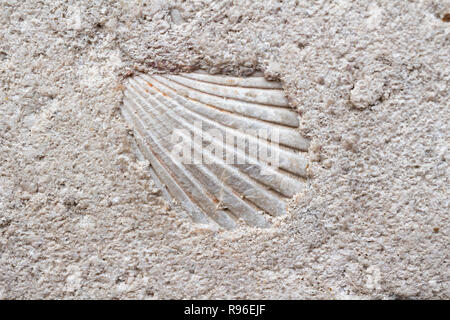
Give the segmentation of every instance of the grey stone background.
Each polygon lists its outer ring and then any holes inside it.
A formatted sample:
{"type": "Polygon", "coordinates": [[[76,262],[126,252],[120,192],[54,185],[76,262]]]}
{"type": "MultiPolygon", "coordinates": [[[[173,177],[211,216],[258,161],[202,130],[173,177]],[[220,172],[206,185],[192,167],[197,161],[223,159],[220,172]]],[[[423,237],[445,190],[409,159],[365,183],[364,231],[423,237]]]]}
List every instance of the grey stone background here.
{"type": "Polygon", "coordinates": [[[155,299],[182,298],[329,298],[333,299],[354,298],[449,298],[449,138],[450,24],[441,18],[450,11],[449,0],[397,1],[303,1],[299,0],[233,1],[30,1],[2,0],[0,10],[0,298],[134,298],[155,299]],[[206,227],[192,224],[184,211],[160,199],[148,174],[148,163],[137,155],[134,140],[120,113],[124,78],[137,72],[181,72],[201,68],[214,73],[246,75],[258,70],[282,81],[291,102],[302,116],[301,132],[312,139],[309,186],[291,201],[289,213],[268,229],[241,228],[237,230],[215,232],[206,227]]]}

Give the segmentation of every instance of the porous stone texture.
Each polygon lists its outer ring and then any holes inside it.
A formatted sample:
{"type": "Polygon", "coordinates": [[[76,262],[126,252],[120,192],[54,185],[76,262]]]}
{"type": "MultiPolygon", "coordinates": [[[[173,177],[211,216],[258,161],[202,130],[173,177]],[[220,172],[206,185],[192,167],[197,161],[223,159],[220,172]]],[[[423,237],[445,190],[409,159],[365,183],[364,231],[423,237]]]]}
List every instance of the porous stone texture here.
{"type": "Polygon", "coordinates": [[[137,298],[141,299],[198,298],[323,298],[449,299],[449,143],[450,21],[449,0],[395,1],[302,1],[298,0],[146,1],[42,1],[2,0],[0,9],[0,299],[58,298],[137,298]],[[309,187],[292,199],[288,213],[267,229],[244,227],[231,231],[216,231],[206,226],[194,224],[183,210],[163,199],[148,175],[148,163],[140,157],[132,135],[120,113],[124,78],[137,72],[160,73],[188,71],[200,68],[213,73],[247,75],[256,70],[282,81],[291,103],[301,115],[301,133],[312,139],[309,187]]]}

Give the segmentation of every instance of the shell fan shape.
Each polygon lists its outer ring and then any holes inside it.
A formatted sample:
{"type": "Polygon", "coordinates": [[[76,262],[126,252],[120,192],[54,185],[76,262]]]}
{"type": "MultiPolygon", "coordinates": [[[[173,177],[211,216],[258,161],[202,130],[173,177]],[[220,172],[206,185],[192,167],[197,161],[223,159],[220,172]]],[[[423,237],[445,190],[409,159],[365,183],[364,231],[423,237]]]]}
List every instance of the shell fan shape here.
{"type": "Polygon", "coordinates": [[[122,111],[125,118],[134,131],[140,151],[151,164],[151,175],[166,196],[177,201],[191,216],[194,222],[219,225],[230,230],[243,223],[260,228],[270,226],[266,215],[275,216],[286,214],[287,200],[303,189],[306,179],[308,140],[299,134],[299,115],[291,109],[280,82],[270,81],[259,75],[242,78],[196,72],[176,75],[139,75],[126,80],[122,111]]]}

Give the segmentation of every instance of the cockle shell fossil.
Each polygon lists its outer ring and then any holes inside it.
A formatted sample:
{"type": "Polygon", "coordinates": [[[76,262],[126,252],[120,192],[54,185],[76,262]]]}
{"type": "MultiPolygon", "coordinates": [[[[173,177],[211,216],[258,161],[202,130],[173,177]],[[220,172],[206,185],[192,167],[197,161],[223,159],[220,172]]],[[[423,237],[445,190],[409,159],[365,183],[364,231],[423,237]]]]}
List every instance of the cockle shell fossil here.
{"type": "Polygon", "coordinates": [[[290,108],[280,83],[266,80],[261,76],[241,78],[197,72],[177,75],[140,75],[128,79],[125,88],[123,106],[124,117],[133,129],[141,152],[150,161],[153,178],[165,192],[178,201],[197,223],[215,223],[226,228],[234,228],[240,219],[250,226],[268,227],[266,215],[279,216],[286,212],[286,201],[301,190],[305,183],[307,163],[306,153],[310,142],[298,132],[299,121],[297,113],[290,108]]]}

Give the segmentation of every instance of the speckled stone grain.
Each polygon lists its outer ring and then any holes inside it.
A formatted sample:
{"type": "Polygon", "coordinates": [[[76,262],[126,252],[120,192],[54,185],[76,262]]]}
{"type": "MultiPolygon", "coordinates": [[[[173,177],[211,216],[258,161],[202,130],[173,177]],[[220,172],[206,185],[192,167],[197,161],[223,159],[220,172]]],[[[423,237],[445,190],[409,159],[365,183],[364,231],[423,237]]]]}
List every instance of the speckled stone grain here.
{"type": "Polygon", "coordinates": [[[116,298],[161,299],[185,298],[360,299],[449,299],[449,140],[450,24],[445,17],[450,13],[449,0],[395,1],[302,1],[298,0],[232,1],[37,1],[3,0],[0,4],[0,299],[116,298]],[[309,183],[305,191],[291,199],[288,215],[274,220],[271,229],[243,227],[230,231],[215,231],[205,226],[193,224],[184,211],[162,199],[148,174],[148,164],[137,152],[135,141],[120,112],[124,78],[137,72],[160,73],[188,71],[200,68],[213,73],[247,75],[256,70],[282,81],[291,104],[301,115],[301,132],[311,139],[309,183]]]}

